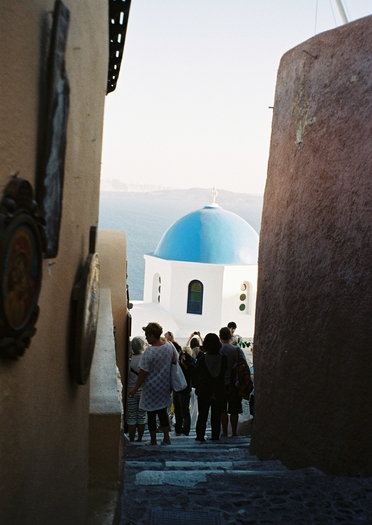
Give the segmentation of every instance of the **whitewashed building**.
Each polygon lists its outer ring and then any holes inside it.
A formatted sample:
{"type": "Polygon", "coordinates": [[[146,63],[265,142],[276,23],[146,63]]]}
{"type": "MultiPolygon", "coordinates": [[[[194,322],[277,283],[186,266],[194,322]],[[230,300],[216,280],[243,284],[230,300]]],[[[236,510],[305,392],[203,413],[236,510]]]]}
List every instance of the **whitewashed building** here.
{"type": "Polygon", "coordinates": [[[236,214],[223,209],[215,202],[180,218],[167,229],[153,253],[145,255],[144,301],[134,301],[132,331],[133,336],[143,333],[141,327],[152,321],[159,322],[165,331],[169,330],[175,333],[176,339],[181,341],[195,331],[199,331],[204,335],[209,332],[216,332],[230,321],[235,321],[238,326],[237,332],[244,338],[253,337],[257,277],[258,235],[248,223],[236,214]]]}

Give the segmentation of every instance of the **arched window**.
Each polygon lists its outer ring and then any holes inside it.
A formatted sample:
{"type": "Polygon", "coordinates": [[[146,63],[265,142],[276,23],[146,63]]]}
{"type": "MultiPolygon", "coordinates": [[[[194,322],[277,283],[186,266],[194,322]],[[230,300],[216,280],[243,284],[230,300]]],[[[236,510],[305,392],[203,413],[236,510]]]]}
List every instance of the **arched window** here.
{"type": "Polygon", "coordinates": [[[189,283],[188,290],[187,313],[196,314],[202,315],[203,299],[203,285],[199,280],[194,280],[189,283]]]}
{"type": "Polygon", "coordinates": [[[157,272],[153,277],[152,297],[152,302],[156,302],[160,303],[161,293],[161,277],[157,272]]]}

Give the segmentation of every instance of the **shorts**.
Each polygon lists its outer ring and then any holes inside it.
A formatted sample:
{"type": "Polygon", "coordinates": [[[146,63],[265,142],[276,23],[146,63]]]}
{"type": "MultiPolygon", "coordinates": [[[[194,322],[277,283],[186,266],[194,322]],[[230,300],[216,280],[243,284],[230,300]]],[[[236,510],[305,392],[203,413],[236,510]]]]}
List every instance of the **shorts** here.
{"type": "Polygon", "coordinates": [[[234,393],[230,392],[230,385],[225,385],[225,399],[222,405],[222,414],[227,413],[231,415],[234,415],[243,413],[242,404],[242,398],[234,393]]]}
{"type": "Polygon", "coordinates": [[[139,407],[140,398],[142,393],[138,390],[133,397],[128,397],[127,404],[127,424],[130,425],[145,424],[146,420],[147,412],[139,407]]]}
{"type": "Polygon", "coordinates": [[[163,407],[165,408],[153,411],[149,411],[147,412],[148,418],[148,428],[150,432],[152,431],[156,431],[157,427],[156,422],[156,416],[158,416],[160,421],[160,424],[161,428],[165,428],[169,427],[169,419],[167,411],[167,407],[163,407]]]}

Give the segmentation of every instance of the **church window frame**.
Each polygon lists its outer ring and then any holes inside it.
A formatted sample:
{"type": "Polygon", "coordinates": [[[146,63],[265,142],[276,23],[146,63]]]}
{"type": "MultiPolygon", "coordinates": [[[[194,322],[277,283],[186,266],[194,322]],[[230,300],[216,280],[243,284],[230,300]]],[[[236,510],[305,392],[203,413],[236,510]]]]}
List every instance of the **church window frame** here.
{"type": "Polygon", "coordinates": [[[243,281],[241,285],[240,284],[239,299],[239,304],[238,308],[240,313],[243,314],[247,315],[251,314],[251,305],[252,287],[251,283],[247,281],[243,281]]]}
{"type": "Polygon", "coordinates": [[[203,308],[204,284],[199,280],[195,279],[190,282],[188,286],[187,303],[187,313],[189,314],[202,315],[203,308]]]}
{"type": "Polygon", "coordinates": [[[161,277],[159,273],[155,273],[153,276],[152,291],[152,302],[156,302],[159,303],[161,302],[161,277]]]}

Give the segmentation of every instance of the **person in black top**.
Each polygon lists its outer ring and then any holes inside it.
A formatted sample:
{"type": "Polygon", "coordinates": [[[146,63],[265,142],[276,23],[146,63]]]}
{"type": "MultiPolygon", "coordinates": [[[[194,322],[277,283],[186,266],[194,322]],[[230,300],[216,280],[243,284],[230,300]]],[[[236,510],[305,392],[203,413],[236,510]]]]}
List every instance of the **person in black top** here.
{"type": "Polygon", "coordinates": [[[183,390],[178,392],[173,392],[173,399],[175,422],[175,429],[176,435],[189,435],[191,423],[190,409],[191,387],[191,377],[193,365],[193,360],[191,356],[182,351],[181,346],[175,341],[173,332],[168,331],[164,333],[164,338],[172,343],[176,349],[179,355],[179,362],[183,371],[188,386],[183,390]]]}
{"type": "Polygon", "coordinates": [[[169,331],[167,331],[164,335],[165,340],[172,342],[179,354],[180,352],[181,354],[182,349],[178,342],[175,341],[173,333],[169,331]]]}
{"type": "Polygon", "coordinates": [[[175,420],[175,429],[176,435],[189,435],[191,423],[190,404],[193,371],[196,360],[186,351],[182,351],[179,355],[179,361],[187,383],[187,387],[183,390],[178,392],[173,392],[173,397],[175,420]]]}
{"type": "Polygon", "coordinates": [[[234,346],[230,343],[231,337],[230,331],[228,327],[222,327],[219,332],[221,344],[221,353],[227,356],[228,362],[228,366],[225,377],[225,388],[226,400],[222,412],[221,418],[222,436],[227,437],[228,433],[228,421],[230,415],[230,421],[232,433],[232,436],[238,436],[237,431],[239,414],[243,413],[242,404],[242,398],[233,391],[231,389],[231,372],[236,360],[236,353],[238,352],[241,358],[246,361],[244,353],[239,347],[234,346]]]}
{"type": "Polygon", "coordinates": [[[195,391],[198,398],[198,408],[199,412],[196,427],[196,441],[204,442],[206,427],[209,411],[211,408],[211,414],[212,440],[219,440],[220,432],[220,419],[225,400],[225,375],[228,365],[226,356],[220,353],[221,343],[217,334],[210,333],[206,335],[203,344],[203,350],[205,353],[199,358],[195,367],[194,374],[195,391]]]}

